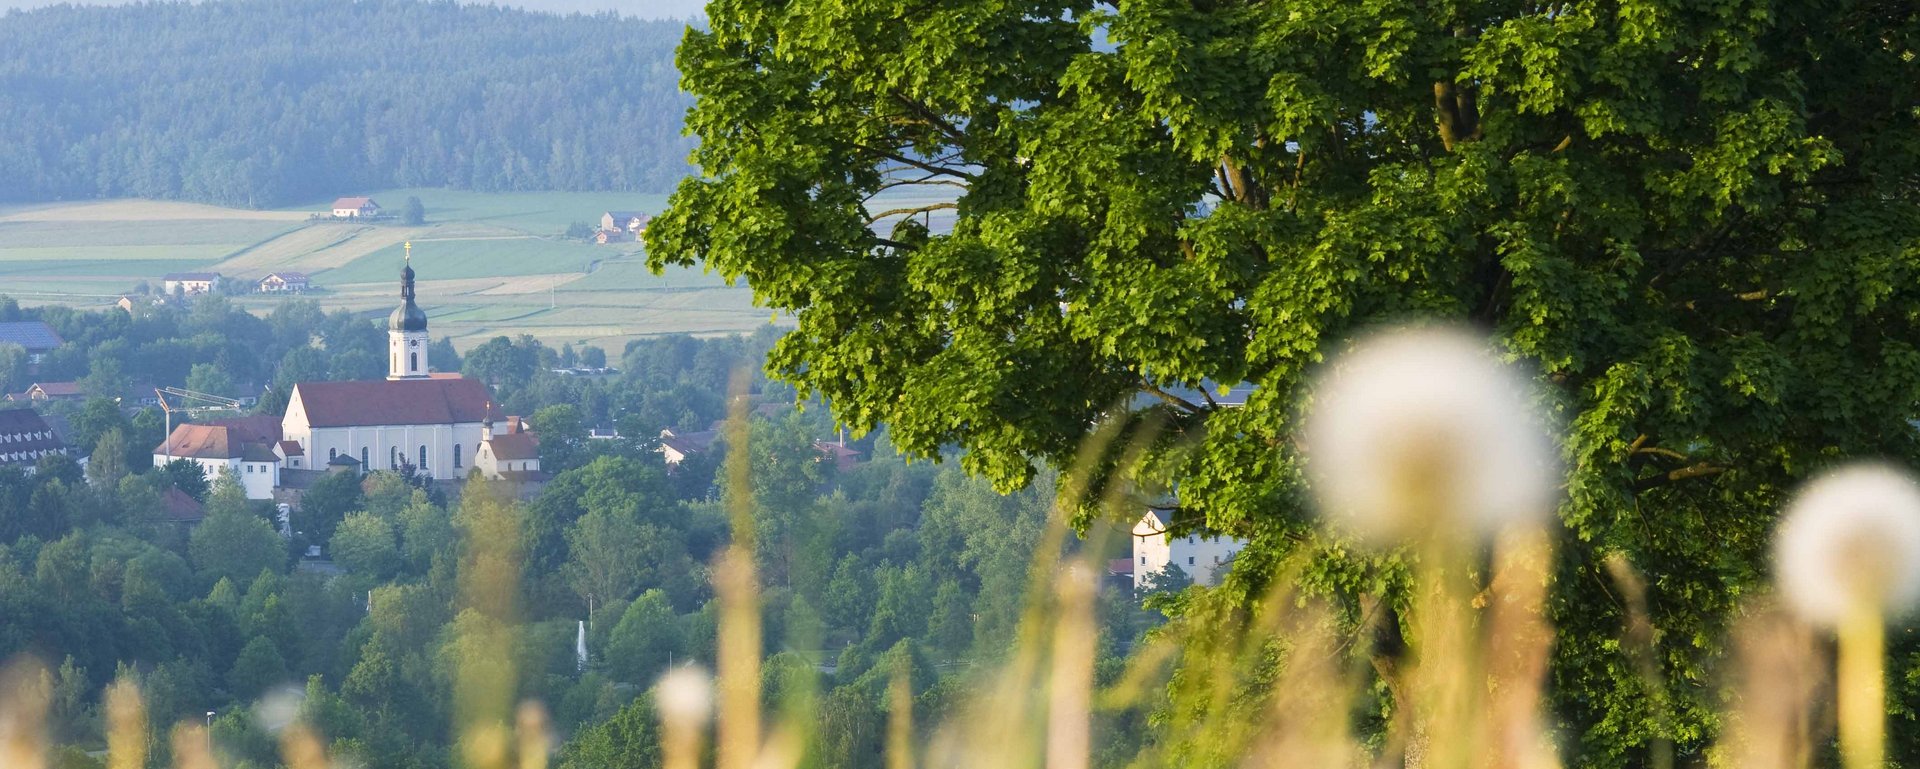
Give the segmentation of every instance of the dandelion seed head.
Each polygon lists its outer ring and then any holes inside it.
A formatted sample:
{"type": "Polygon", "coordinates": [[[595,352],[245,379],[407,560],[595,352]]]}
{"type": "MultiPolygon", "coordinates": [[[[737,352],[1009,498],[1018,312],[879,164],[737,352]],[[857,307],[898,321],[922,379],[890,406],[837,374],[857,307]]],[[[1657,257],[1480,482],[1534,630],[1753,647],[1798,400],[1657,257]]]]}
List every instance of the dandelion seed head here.
{"type": "Polygon", "coordinates": [[[1804,620],[1821,627],[1837,627],[1855,607],[1871,606],[1889,615],[1900,615],[1920,601],[1920,486],[1907,471],[1881,463],[1862,463],[1843,467],[1818,477],[1805,486],[1789,504],[1774,539],[1775,580],[1787,605],[1804,620]]]}
{"type": "Polygon", "coordinates": [[[1478,335],[1450,326],[1414,326],[1376,332],[1330,363],[1315,384],[1303,432],[1309,479],[1323,512],[1336,527],[1376,542],[1392,542],[1429,526],[1464,526],[1483,534],[1541,519],[1552,512],[1558,477],[1557,449],[1536,409],[1534,388],[1518,367],[1502,362],[1478,335]]]}
{"type": "Polygon", "coordinates": [[[656,688],[656,705],[666,722],[688,725],[702,724],[709,718],[712,706],[712,683],[708,674],[701,668],[694,666],[681,666],[671,670],[661,677],[656,688]]]}

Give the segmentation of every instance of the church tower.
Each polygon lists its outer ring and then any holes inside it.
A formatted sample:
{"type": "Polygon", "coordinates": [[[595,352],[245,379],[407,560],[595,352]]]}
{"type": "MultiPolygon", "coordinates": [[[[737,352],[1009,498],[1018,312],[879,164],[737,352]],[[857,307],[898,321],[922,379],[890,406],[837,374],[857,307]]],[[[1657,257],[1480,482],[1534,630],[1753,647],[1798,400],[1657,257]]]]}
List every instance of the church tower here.
{"type": "Polygon", "coordinates": [[[401,274],[401,294],[403,302],[389,317],[390,366],[387,380],[424,379],[428,377],[427,358],[428,348],[427,316],[415,303],[415,274],[410,265],[411,243],[405,245],[406,263],[401,274]]]}

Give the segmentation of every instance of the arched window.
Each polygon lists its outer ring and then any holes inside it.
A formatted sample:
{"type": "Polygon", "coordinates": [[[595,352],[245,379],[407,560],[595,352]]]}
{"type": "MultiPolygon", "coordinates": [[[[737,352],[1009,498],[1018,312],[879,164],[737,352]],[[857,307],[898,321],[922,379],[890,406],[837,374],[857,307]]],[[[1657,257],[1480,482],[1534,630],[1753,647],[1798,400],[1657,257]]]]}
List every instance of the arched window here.
{"type": "Polygon", "coordinates": [[[418,359],[418,353],[416,352],[410,354],[410,372],[416,372],[420,370],[420,365],[418,359]]]}
{"type": "Polygon", "coordinates": [[[363,472],[368,469],[369,455],[368,447],[363,446],[360,453],[360,461],[361,469],[363,472]]]}
{"type": "Polygon", "coordinates": [[[462,466],[462,446],[456,443],[453,447],[453,467],[459,470],[462,466]]]}
{"type": "Polygon", "coordinates": [[[398,454],[397,446],[395,447],[390,447],[390,469],[398,470],[400,461],[398,454]]]}
{"type": "Polygon", "coordinates": [[[428,466],[427,446],[421,445],[418,450],[419,456],[419,469],[426,470],[428,466]]]}
{"type": "Polygon", "coordinates": [[[337,457],[337,450],[333,448],[329,448],[329,462],[337,457]]]}

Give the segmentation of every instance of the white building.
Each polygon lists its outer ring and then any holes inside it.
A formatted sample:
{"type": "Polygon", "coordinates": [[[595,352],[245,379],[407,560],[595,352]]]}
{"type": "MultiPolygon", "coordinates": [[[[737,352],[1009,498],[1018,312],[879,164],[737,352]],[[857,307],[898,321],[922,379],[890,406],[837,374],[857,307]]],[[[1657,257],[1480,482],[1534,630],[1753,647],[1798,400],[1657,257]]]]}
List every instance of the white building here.
{"type": "Polygon", "coordinates": [[[344,197],[336,199],[331,206],[331,215],[336,218],[350,218],[371,217],[379,214],[381,208],[371,197],[344,197]]]}
{"type": "Polygon", "coordinates": [[[222,276],[216,273],[169,273],[162,277],[162,289],[164,294],[171,295],[177,292],[186,295],[210,294],[217,290],[222,281],[222,276]]]}
{"type": "Polygon", "coordinates": [[[1173,565],[1181,569],[1197,585],[1214,585],[1226,574],[1225,568],[1246,545],[1246,541],[1237,538],[1202,534],[1191,534],[1175,538],[1167,532],[1170,521],[1166,511],[1151,509],[1133,526],[1133,580],[1136,589],[1144,588],[1149,577],[1173,565]]]}
{"type": "Polygon", "coordinates": [[[279,472],[283,458],[274,451],[269,442],[252,439],[259,438],[239,419],[233,423],[182,424],[176,427],[166,441],[154,450],[154,467],[161,467],[175,459],[187,459],[200,466],[210,481],[216,480],[222,472],[234,472],[250,500],[271,499],[275,488],[279,485],[279,472]]]}
{"type": "MultiPolygon", "coordinates": [[[[327,467],[342,454],[359,462],[363,470],[398,470],[407,467],[438,480],[463,479],[479,462],[484,443],[489,440],[488,423],[505,418],[491,403],[491,394],[485,383],[451,374],[429,374],[427,363],[427,317],[415,303],[414,274],[409,262],[401,272],[401,304],[389,317],[390,370],[385,381],[305,382],[295,384],[281,425],[284,439],[294,444],[314,468],[327,467]]],[[[513,442],[531,442],[530,434],[513,442]]],[[[524,461],[515,455],[514,468],[524,461]]]]}
{"type": "Polygon", "coordinates": [[[482,423],[483,438],[476,454],[476,464],[485,478],[497,480],[537,480],[541,479],[538,451],[538,439],[518,417],[509,417],[504,430],[497,432],[491,419],[482,423]]]}

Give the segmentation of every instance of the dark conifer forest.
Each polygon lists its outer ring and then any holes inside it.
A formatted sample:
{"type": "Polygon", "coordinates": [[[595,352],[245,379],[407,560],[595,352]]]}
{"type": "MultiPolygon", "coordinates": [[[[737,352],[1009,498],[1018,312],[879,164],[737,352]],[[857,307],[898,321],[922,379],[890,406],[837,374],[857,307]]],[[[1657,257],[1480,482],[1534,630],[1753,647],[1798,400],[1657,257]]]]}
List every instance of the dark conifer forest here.
{"type": "Polygon", "coordinates": [[[350,190],[439,185],[479,190],[587,190],[664,191],[689,170],[681,122],[687,99],[678,89],[672,54],[685,26],[613,16],[562,16],[491,7],[400,0],[150,3],[114,8],[57,6],[0,17],[0,202],[141,196],[257,207],[289,205],[350,190]]]}

